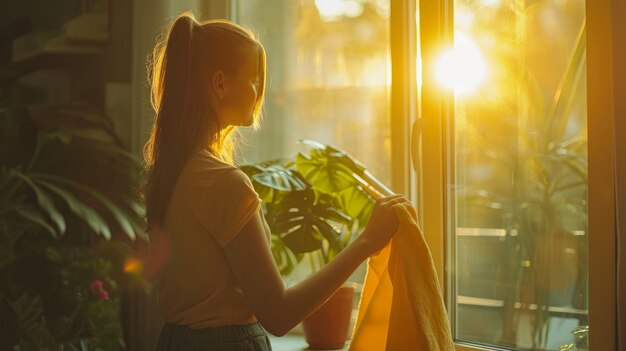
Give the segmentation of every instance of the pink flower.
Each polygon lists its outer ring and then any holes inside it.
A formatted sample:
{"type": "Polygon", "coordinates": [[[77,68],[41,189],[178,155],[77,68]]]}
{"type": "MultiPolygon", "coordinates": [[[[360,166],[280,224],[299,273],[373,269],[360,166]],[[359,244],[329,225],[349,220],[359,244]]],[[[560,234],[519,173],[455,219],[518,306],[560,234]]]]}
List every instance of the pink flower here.
{"type": "Polygon", "coordinates": [[[105,290],[103,286],[103,282],[100,280],[95,280],[90,284],[90,288],[93,294],[99,296],[97,297],[101,300],[107,300],[109,299],[109,295],[107,291],[105,290]]]}
{"type": "Polygon", "coordinates": [[[94,280],[90,285],[90,286],[92,293],[96,294],[98,292],[103,289],[103,282],[100,280],[94,280]]]}

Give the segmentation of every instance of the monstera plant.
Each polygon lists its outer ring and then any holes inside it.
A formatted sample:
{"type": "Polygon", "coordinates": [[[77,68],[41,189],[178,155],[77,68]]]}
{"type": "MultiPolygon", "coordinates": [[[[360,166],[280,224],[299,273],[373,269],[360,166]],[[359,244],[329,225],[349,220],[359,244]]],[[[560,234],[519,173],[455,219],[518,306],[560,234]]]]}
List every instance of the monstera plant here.
{"type": "MultiPolygon", "coordinates": [[[[309,259],[313,271],[320,269],[349,244],[368,222],[376,198],[392,193],[368,172],[364,166],[343,150],[313,141],[300,141],[310,149],[308,154],[298,153],[293,160],[276,160],[241,167],[250,177],[263,202],[265,216],[272,233],[272,252],[282,275],[287,277],[305,257],[309,259]]],[[[319,308],[301,323],[310,349],[342,349],[349,331],[355,291],[354,286],[348,285],[340,288],[319,308]]]]}
{"type": "Polygon", "coordinates": [[[364,165],[359,162],[346,152],[335,147],[308,140],[300,141],[310,149],[308,154],[298,153],[293,160],[275,160],[242,166],[241,169],[248,174],[263,201],[264,211],[269,226],[272,232],[272,250],[282,275],[288,275],[305,256],[309,257],[314,271],[329,261],[351,242],[354,237],[365,226],[373,208],[374,198],[389,191],[367,171],[364,165]]]}

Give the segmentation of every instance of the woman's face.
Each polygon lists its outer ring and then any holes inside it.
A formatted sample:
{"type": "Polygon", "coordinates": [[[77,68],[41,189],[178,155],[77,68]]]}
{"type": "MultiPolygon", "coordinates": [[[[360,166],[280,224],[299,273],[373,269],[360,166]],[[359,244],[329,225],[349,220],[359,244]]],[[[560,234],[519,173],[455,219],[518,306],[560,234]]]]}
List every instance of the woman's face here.
{"type": "Polygon", "coordinates": [[[260,81],[258,53],[254,50],[245,61],[238,71],[233,74],[224,74],[223,79],[223,94],[219,102],[219,116],[223,126],[233,125],[234,126],[249,126],[253,124],[254,120],[253,115],[259,92],[259,83],[260,81]]]}

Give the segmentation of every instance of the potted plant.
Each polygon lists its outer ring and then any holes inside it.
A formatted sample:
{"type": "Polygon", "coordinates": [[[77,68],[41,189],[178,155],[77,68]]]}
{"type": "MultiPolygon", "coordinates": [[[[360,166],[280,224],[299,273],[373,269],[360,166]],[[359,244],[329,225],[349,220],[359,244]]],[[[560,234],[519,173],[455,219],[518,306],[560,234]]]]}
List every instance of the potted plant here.
{"type": "Polygon", "coordinates": [[[140,165],[120,144],[108,119],[94,109],[83,104],[5,107],[0,110],[0,129],[3,133],[0,151],[0,336],[0,349],[28,350],[37,349],[115,350],[124,348],[120,299],[125,289],[144,284],[129,264],[133,251],[129,244],[142,233],[143,208],[140,203],[128,195],[137,184],[136,175],[140,165]]]}
{"type": "MultiPolygon", "coordinates": [[[[352,241],[364,228],[368,221],[376,198],[391,192],[370,174],[362,164],[340,149],[313,141],[303,140],[303,144],[309,147],[309,154],[298,153],[293,160],[276,160],[241,166],[242,170],[248,174],[263,202],[264,213],[272,233],[272,252],[283,277],[289,275],[301,261],[308,260],[313,271],[320,269],[352,241]]],[[[327,302],[303,322],[306,339],[312,349],[325,349],[342,348],[349,335],[349,328],[354,296],[354,286],[343,286],[327,302]]]]}

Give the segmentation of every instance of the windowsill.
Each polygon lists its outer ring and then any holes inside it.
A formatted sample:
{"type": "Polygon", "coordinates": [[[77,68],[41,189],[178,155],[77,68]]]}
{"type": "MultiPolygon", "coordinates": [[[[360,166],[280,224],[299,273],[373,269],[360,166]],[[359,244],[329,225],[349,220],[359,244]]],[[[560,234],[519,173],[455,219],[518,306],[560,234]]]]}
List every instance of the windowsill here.
{"type": "MultiPolygon", "coordinates": [[[[269,334],[269,336],[273,351],[297,351],[310,350],[303,331],[302,324],[299,324],[288,333],[281,337],[277,337],[269,334]]],[[[350,329],[351,331],[354,324],[356,316],[356,310],[353,310],[352,319],[350,329]]],[[[351,340],[347,340],[343,348],[341,349],[335,349],[338,350],[348,350],[351,340]]]]}
{"type": "Polygon", "coordinates": [[[272,335],[269,336],[273,351],[294,351],[307,350],[308,346],[307,342],[304,340],[303,336],[294,334],[287,334],[281,337],[277,337],[272,335]]]}
{"type": "MultiPolygon", "coordinates": [[[[298,351],[309,350],[308,345],[305,339],[304,335],[300,334],[293,333],[289,333],[281,337],[277,337],[272,335],[269,336],[273,351],[298,351]]],[[[349,340],[345,343],[345,347],[339,350],[348,350],[349,344],[349,340]]]]}

